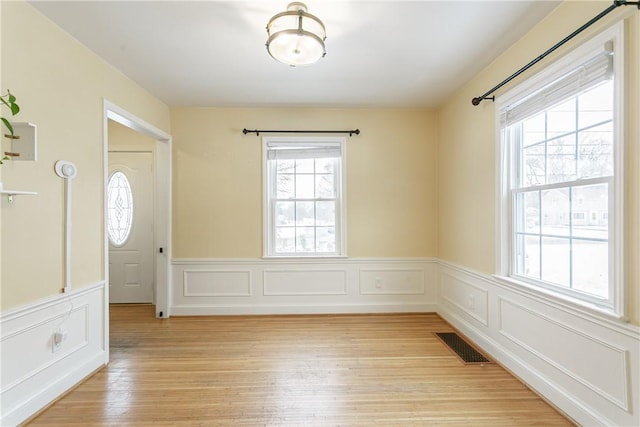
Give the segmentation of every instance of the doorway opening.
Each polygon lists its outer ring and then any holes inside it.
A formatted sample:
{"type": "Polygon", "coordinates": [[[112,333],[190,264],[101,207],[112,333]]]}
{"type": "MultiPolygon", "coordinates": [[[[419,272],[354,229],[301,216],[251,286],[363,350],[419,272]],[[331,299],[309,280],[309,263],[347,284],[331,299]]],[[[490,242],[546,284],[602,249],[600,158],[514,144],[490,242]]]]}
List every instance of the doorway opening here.
{"type": "MultiPolygon", "coordinates": [[[[110,252],[129,241],[130,236],[123,236],[129,233],[133,235],[136,225],[132,223],[131,230],[126,230],[126,219],[124,228],[119,225],[110,229],[113,235],[121,233],[120,237],[126,237],[122,241],[109,235],[108,211],[108,185],[115,169],[123,170],[129,168],[129,171],[146,167],[127,165],[135,155],[137,159],[132,162],[151,164],[151,176],[145,177],[148,194],[139,203],[151,204],[143,219],[138,221],[137,229],[142,229],[146,226],[152,226],[149,247],[150,255],[146,255],[146,261],[142,262],[118,259],[118,275],[128,285],[135,284],[139,276],[144,275],[142,270],[152,268],[145,274],[151,274],[150,291],[148,295],[143,295],[140,301],[119,299],[119,302],[146,302],[150,297],[150,301],[155,307],[155,315],[159,318],[168,318],[170,314],[169,310],[171,235],[171,136],[163,131],[108,101],[104,101],[104,167],[105,239],[104,256],[105,276],[107,283],[111,284],[110,273],[113,269],[110,252]]],[[[111,286],[107,286],[105,298],[105,330],[108,331],[108,317],[111,286]]],[[[125,181],[118,176],[119,182],[111,186],[118,185],[125,181]]],[[[131,212],[119,213],[130,216],[131,212]]],[[[126,199],[126,190],[122,190],[124,196],[126,199]]],[[[108,333],[104,337],[108,341],[108,333]]],[[[122,253],[117,255],[122,259],[122,253]]]]}
{"type": "Polygon", "coordinates": [[[155,184],[154,169],[155,140],[109,119],[108,130],[108,176],[106,188],[107,194],[107,235],[109,242],[109,303],[125,303],[152,304],[155,300],[155,203],[155,184]]]}

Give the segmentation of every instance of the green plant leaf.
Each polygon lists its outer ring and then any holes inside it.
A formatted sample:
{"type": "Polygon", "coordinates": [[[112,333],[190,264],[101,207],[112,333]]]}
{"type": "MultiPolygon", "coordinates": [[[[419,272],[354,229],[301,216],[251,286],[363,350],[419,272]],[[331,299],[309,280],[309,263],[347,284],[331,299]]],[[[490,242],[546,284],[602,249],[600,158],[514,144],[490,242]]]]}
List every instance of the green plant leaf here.
{"type": "Polygon", "coordinates": [[[15,115],[19,113],[20,109],[19,105],[14,102],[12,102],[11,105],[11,109],[12,115],[15,115]]]}
{"type": "Polygon", "coordinates": [[[0,119],[4,124],[7,128],[11,135],[13,136],[14,132],[12,124],[6,119],[7,118],[2,117],[0,119]]]}
{"type": "Polygon", "coordinates": [[[13,95],[8,91],[7,93],[8,95],[8,102],[10,103],[14,103],[16,101],[16,97],[13,95]]]}

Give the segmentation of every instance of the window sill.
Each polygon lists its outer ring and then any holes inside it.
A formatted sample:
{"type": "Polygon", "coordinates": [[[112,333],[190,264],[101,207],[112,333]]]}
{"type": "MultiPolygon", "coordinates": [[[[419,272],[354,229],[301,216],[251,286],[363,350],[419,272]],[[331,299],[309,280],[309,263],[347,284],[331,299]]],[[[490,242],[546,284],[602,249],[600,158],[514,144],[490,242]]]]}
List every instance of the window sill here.
{"type": "Polygon", "coordinates": [[[325,255],[327,256],[319,255],[310,255],[306,256],[294,255],[268,255],[261,258],[267,260],[303,260],[301,261],[308,260],[331,260],[333,259],[340,260],[349,258],[345,255],[325,255]]]}
{"type": "Polygon", "coordinates": [[[614,321],[618,323],[624,323],[628,322],[628,318],[616,312],[611,308],[603,306],[587,301],[559,292],[554,292],[553,290],[538,286],[506,276],[495,274],[491,276],[500,284],[510,289],[533,296],[558,305],[570,308],[589,315],[595,315],[600,318],[614,321]]]}

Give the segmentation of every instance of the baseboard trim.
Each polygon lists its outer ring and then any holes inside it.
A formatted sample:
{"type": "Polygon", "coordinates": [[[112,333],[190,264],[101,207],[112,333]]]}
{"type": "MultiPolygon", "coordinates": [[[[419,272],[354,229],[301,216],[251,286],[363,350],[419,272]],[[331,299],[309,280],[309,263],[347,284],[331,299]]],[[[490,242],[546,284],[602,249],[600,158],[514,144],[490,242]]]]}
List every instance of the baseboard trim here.
{"type": "Polygon", "coordinates": [[[172,306],[172,316],[200,316],[223,315],[284,315],[327,314],[357,314],[380,313],[436,313],[438,308],[436,304],[407,304],[397,305],[390,304],[386,305],[298,305],[294,306],[280,305],[265,305],[261,306],[243,305],[224,306],[222,305],[210,305],[200,306],[196,305],[176,306],[172,306]]]}
{"type": "Polygon", "coordinates": [[[68,373],[56,381],[32,396],[29,400],[25,401],[19,406],[12,409],[8,414],[3,414],[0,420],[0,425],[5,426],[26,424],[37,417],[37,416],[74,389],[84,381],[106,366],[105,353],[95,355],[92,359],[73,371],[68,373]]]}

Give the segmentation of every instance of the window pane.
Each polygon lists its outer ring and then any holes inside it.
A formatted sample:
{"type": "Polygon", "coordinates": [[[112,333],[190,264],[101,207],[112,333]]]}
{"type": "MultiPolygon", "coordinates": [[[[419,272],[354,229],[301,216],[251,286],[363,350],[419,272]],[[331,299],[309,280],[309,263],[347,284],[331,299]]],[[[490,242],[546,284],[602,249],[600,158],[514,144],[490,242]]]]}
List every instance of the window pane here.
{"type": "Polygon", "coordinates": [[[573,242],[572,254],[573,260],[573,276],[574,288],[587,293],[605,298],[608,298],[608,246],[607,242],[597,242],[575,239],[573,242]]]}
{"type": "Polygon", "coordinates": [[[317,227],[316,232],[316,251],[323,253],[331,253],[335,252],[335,227],[317,227]]]}
{"type": "Polygon", "coordinates": [[[320,159],[316,159],[315,172],[321,174],[325,173],[328,174],[334,174],[334,169],[336,160],[332,158],[324,158],[320,159]]]}
{"type": "Polygon", "coordinates": [[[570,287],[570,279],[571,275],[570,240],[562,238],[553,238],[543,237],[542,240],[541,279],[565,287],[570,287]]]}
{"type": "Polygon", "coordinates": [[[546,129],[545,113],[543,112],[533,117],[525,120],[524,120],[522,125],[523,131],[523,146],[527,147],[532,144],[545,140],[546,138],[545,127],[546,129]]]}
{"type": "Polygon", "coordinates": [[[299,159],[295,160],[296,168],[296,173],[314,173],[314,159],[312,158],[310,159],[299,159]]]}
{"type": "Polygon", "coordinates": [[[316,219],[317,225],[331,226],[335,225],[335,208],[336,204],[332,201],[324,201],[322,202],[316,202],[316,219]]]}
{"type": "Polygon", "coordinates": [[[277,174],[276,194],[276,198],[281,199],[289,199],[294,197],[294,190],[295,176],[291,174],[277,174]]]}
{"type": "Polygon", "coordinates": [[[276,253],[291,253],[295,252],[295,227],[276,227],[275,247],[276,253]]]}
{"type": "Polygon", "coordinates": [[[293,226],[295,223],[295,202],[276,202],[276,216],[275,220],[276,226],[293,226]]]}
{"type": "Polygon", "coordinates": [[[568,236],[570,231],[570,203],[569,190],[565,188],[560,189],[554,189],[541,191],[542,209],[542,234],[560,236],[568,236]]]}
{"type": "Polygon", "coordinates": [[[610,122],[578,133],[579,151],[579,158],[578,162],[579,168],[579,178],[591,178],[609,176],[613,176],[613,130],[612,123],[610,122]]]}
{"type": "Polygon", "coordinates": [[[573,214],[572,229],[572,233],[573,237],[586,238],[608,239],[608,184],[599,184],[597,185],[574,187],[572,190],[572,210],[573,214]]]}
{"type": "Polygon", "coordinates": [[[317,198],[335,198],[334,175],[323,174],[321,175],[316,175],[316,194],[315,192],[317,198]]]}
{"type": "Polygon", "coordinates": [[[606,121],[611,121],[613,118],[613,80],[610,80],[586,92],[578,97],[579,115],[579,127],[582,128],[606,121]]]}
{"type": "Polygon", "coordinates": [[[517,250],[517,256],[516,273],[518,274],[536,279],[540,279],[540,238],[536,236],[532,236],[518,235],[516,239],[517,250]]]}
{"type": "Polygon", "coordinates": [[[523,157],[524,166],[523,170],[524,180],[524,186],[532,186],[545,184],[545,146],[543,142],[542,144],[533,145],[523,149],[523,157]]]}
{"type": "Polygon", "coordinates": [[[558,105],[547,111],[547,138],[551,138],[565,134],[576,130],[576,106],[575,97],[558,105]]]}
{"type": "Polygon", "coordinates": [[[315,227],[297,227],[296,230],[296,252],[315,252],[315,227]]]}
{"type": "Polygon", "coordinates": [[[571,281],[571,247],[569,239],[559,239],[551,237],[542,237],[542,258],[540,263],[541,271],[541,279],[547,282],[551,282],[564,287],[570,287],[571,281]]]}
{"type": "Polygon", "coordinates": [[[296,202],[296,225],[312,226],[315,225],[315,217],[314,204],[313,200],[308,202],[296,202]]]}
{"type": "Polygon", "coordinates": [[[304,175],[296,174],[295,195],[296,198],[310,199],[314,198],[314,175],[310,174],[308,175],[304,175]]]}
{"type": "Polygon", "coordinates": [[[291,174],[295,172],[294,165],[295,167],[295,161],[291,160],[288,160],[278,159],[276,163],[276,167],[277,171],[278,174],[282,173],[286,173],[291,174]]]}
{"type": "Polygon", "coordinates": [[[569,136],[548,141],[547,146],[547,184],[571,181],[576,179],[576,145],[575,134],[569,136]]]}
{"type": "Polygon", "coordinates": [[[516,209],[517,214],[516,227],[516,232],[536,233],[536,234],[540,233],[540,207],[539,203],[540,197],[540,192],[534,190],[533,192],[519,193],[516,199],[517,204],[516,209]]]}

